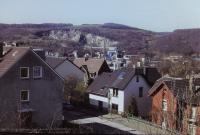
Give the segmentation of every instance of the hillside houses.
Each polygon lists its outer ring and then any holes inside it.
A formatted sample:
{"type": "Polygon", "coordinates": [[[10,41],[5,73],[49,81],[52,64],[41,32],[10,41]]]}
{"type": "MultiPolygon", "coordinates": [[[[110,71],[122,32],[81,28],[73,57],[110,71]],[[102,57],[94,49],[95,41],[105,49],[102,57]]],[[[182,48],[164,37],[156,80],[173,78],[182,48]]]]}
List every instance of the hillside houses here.
{"type": "Polygon", "coordinates": [[[3,47],[1,44],[0,49],[0,105],[1,103],[0,112],[0,128],[17,128],[44,127],[48,127],[57,126],[61,125],[62,121],[62,113],[63,91],[63,78],[58,75],[45,61],[30,48],[22,47],[3,47]]]}
{"type": "MultiPolygon", "coordinates": [[[[164,129],[169,129],[178,131],[184,134],[199,135],[200,129],[199,123],[200,107],[200,81],[199,76],[195,76],[193,79],[189,79],[166,77],[162,78],[156,68],[150,67],[122,68],[118,70],[111,71],[105,60],[100,58],[76,58],[73,62],[63,57],[47,56],[43,50],[24,47],[12,47],[14,46],[4,47],[1,46],[0,51],[0,101],[1,105],[0,112],[0,127],[7,128],[27,128],[38,127],[42,128],[51,127],[57,127],[61,125],[63,118],[63,109],[64,111],[63,103],[65,103],[64,96],[64,88],[65,82],[68,78],[73,77],[78,79],[78,82],[83,81],[87,84],[83,87],[87,89],[87,93],[81,95],[88,96],[90,105],[94,108],[92,113],[98,113],[101,111],[121,115],[133,113],[136,116],[152,122],[158,125],[164,129]],[[94,82],[88,83],[91,78],[94,82]]],[[[81,104],[83,109],[87,110],[89,106],[83,106],[86,104],[81,104]]],[[[72,104],[75,102],[67,102],[72,104]]]]}

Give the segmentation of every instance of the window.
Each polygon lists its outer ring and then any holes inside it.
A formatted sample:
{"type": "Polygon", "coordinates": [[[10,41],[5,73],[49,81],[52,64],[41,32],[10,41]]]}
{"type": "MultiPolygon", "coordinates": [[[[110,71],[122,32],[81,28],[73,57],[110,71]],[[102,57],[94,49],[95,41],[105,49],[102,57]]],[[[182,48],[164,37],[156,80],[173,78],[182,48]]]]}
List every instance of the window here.
{"type": "Polygon", "coordinates": [[[139,82],[139,76],[137,74],[136,78],[136,82],[139,82]]]}
{"type": "Polygon", "coordinates": [[[143,87],[139,87],[139,97],[143,97],[143,87]]]}
{"type": "Polygon", "coordinates": [[[118,89],[114,88],[113,89],[113,96],[116,97],[118,96],[118,89]]]}
{"type": "Polygon", "coordinates": [[[192,124],[189,124],[188,130],[188,134],[191,135],[195,135],[196,133],[196,126],[192,124]]]}
{"type": "Polygon", "coordinates": [[[195,120],[196,118],[196,107],[192,107],[192,109],[191,118],[195,120]]]}
{"type": "Polygon", "coordinates": [[[42,76],[42,67],[40,66],[37,66],[33,67],[33,77],[36,78],[41,78],[42,76]]]}
{"type": "Polygon", "coordinates": [[[29,68],[27,67],[20,67],[20,77],[23,78],[29,78],[29,68]]]}
{"type": "Polygon", "coordinates": [[[27,90],[21,90],[21,92],[20,97],[21,101],[29,101],[29,91],[27,90]]]}
{"type": "Polygon", "coordinates": [[[163,111],[167,111],[167,100],[163,99],[162,104],[162,109],[163,111]]]}

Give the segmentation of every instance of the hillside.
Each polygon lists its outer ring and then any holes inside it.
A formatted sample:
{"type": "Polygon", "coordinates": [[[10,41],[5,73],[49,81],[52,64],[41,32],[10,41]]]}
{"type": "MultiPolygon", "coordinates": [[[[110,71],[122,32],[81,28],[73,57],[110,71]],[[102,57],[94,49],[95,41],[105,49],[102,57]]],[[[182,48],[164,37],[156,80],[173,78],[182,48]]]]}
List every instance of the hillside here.
{"type": "Polygon", "coordinates": [[[67,53],[73,51],[74,49],[81,50],[92,47],[116,46],[124,50],[129,54],[135,54],[139,52],[144,53],[147,49],[148,46],[149,52],[156,52],[167,53],[172,52],[184,54],[189,54],[200,51],[200,29],[194,29],[176,30],[172,32],[162,32],[158,33],[150,31],[132,27],[120,24],[109,23],[101,24],[85,24],[76,26],[71,24],[55,24],[47,23],[45,24],[0,24],[0,41],[13,42],[13,41],[18,43],[18,45],[24,46],[43,47],[43,48],[61,52],[62,53],[67,53]]]}
{"type": "Polygon", "coordinates": [[[179,29],[181,30],[176,30],[171,33],[169,33],[163,36],[157,38],[157,40],[154,48],[158,49],[160,51],[167,53],[172,52],[176,52],[182,54],[190,54],[196,52],[200,52],[200,29],[179,29]]]}
{"type": "Polygon", "coordinates": [[[144,49],[146,45],[146,39],[155,34],[152,32],[123,25],[119,24],[108,23],[103,25],[95,24],[86,24],[78,26],[74,26],[71,24],[15,24],[11,25],[5,24],[0,24],[0,41],[13,41],[20,42],[20,44],[37,47],[37,46],[41,46],[45,48],[59,49],[64,47],[66,51],[67,50],[72,50],[75,48],[86,46],[105,46],[103,45],[110,46],[117,46],[125,50],[129,53],[133,53],[144,49]]]}

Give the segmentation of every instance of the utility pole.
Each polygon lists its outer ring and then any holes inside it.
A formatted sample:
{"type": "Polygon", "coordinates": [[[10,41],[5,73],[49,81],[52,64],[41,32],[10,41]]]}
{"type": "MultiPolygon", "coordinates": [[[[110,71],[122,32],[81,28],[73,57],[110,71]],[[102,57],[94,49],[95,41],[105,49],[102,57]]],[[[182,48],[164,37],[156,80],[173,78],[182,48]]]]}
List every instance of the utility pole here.
{"type": "Polygon", "coordinates": [[[108,90],[108,105],[109,113],[112,117],[112,112],[111,99],[111,93],[109,89],[108,90]]]}

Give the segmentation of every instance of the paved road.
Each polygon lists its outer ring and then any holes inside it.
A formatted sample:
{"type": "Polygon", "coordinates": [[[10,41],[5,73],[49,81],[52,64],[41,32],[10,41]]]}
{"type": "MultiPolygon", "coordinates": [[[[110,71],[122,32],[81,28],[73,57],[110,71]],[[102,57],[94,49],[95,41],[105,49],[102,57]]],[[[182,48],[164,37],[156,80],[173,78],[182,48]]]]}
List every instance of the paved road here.
{"type": "Polygon", "coordinates": [[[90,118],[86,118],[75,120],[70,121],[77,124],[85,124],[98,123],[104,125],[106,125],[113,128],[114,129],[115,129],[126,132],[126,133],[135,134],[145,134],[141,132],[131,128],[129,128],[125,126],[118,123],[113,122],[106,120],[102,118],[96,117],[92,117],[90,118]]]}
{"type": "MultiPolygon", "coordinates": [[[[77,110],[72,110],[74,111],[66,111],[65,114],[65,120],[69,121],[69,122],[81,125],[87,127],[92,127],[93,131],[98,134],[104,133],[117,134],[121,133],[122,134],[145,134],[132,128],[127,127],[121,124],[107,120],[107,119],[102,117],[101,115],[97,115],[95,116],[90,113],[88,115],[88,113],[77,110]]],[[[95,112],[94,114],[96,114],[95,112]]]]}

